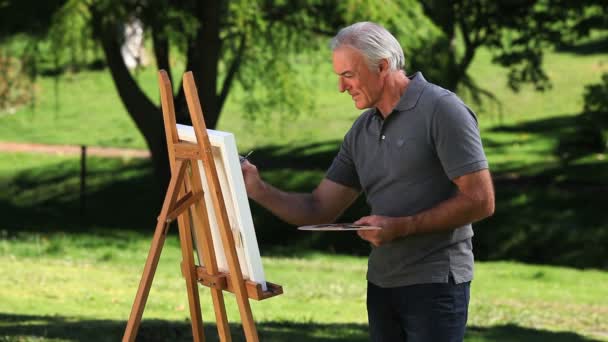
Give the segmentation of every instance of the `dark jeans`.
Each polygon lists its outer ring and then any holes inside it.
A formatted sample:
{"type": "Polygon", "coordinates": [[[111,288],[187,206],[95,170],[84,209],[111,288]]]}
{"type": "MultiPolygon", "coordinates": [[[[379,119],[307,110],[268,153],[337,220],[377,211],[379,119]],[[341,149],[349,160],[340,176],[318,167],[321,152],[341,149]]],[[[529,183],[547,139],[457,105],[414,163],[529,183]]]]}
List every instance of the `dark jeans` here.
{"type": "Polygon", "coordinates": [[[399,341],[416,342],[442,342],[463,341],[467,319],[470,290],[470,282],[455,284],[451,276],[448,283],[441,283],[421,284],[391,288],[382,288],[368,282],[367,299],[367,305],[371,342],[395,342],[399,341]]]}

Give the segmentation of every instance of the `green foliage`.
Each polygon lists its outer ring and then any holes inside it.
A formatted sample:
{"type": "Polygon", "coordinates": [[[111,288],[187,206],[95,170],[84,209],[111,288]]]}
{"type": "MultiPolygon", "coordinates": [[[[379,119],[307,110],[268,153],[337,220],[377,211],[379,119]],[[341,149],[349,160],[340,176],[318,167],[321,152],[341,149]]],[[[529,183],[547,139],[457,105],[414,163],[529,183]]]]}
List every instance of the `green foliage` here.
{"type": "MultiPolygon", "coordinates": [[[[201,32],[217,29],[221,43],[217,48],[212,44],[207,45],[211,50],[204,53],[213,57],[206,63],[217,63],[220,73],[217,81],[207,78],[207,82],[217,83],[216,92],[221,102],[223,94],[230,91],[233,77],[248,94],[242,100],[246,113],[266,113],[270,110],[291,117],[309,109],[316,103],[309,95],[314,86],[305,75],[297,74],[298,60],[304,55],[315,63],[321,59],[326,59],[331,54],[326,47],[328,38],[340,28],[356,21],[371,20],[385,25],[399,36],[407,53],[421,65],[425,58],[417,58],[416,50],[423,46],[432,38],[428,33],[437,32],[424,17],[419,5],[414,0],[384,1],[354,1],[228,1],[218,2],[220,19],[218,25],[202,12],[214,6],[199,6],[189,2],[168,4],[159,1],[145,2],[129,2],[103,1],[95,4],[92,8],[101,14],[107,24],[116,25],[130,16],[136,16],[143,21],[149,36],[165,39],[186,57],[186,66],[201,62],[190,60],[189,53],[197,57],[195,41],[201,39],[201,32]]],[[[213,110],[206,109],[207,116],[214,116],[213,110]]],[[[207,35],[206,39],[215,39],[207,35]]]]}
{"type": "Polygon", "coordinates": [[[98,47],[92,38],[92,32],[90,24],[90,14],[85,2],[81,0],[69,0],[52,15],[50,27],[45,39],[40,42],[45,50],[41,55],[41,59],[45,62],[51,64],[54,69],[58,73],[65,69],[72,71],[77,71],[82,68],[87,66],[91,60],[90,56],[98,52],[98,47]]]}
{"type": "Polygon", "coordinates": [[[598,84],[587,85],[585,88],[584,101],[584,111],[594,113],[601,113],[605,116],[608,115],[608,73],[604,73],[602,76],[602,82],[598,84]]]}
{"type": "MultiPolygon", "coordinates": [[[[318,102],[311,96],[314,85],[314,77],[301,73],[302,65],[316,65],[329,59],[330,53],[328,47],[329,39],[339,28],[358,21],[374,21],[383,25],[397,36],[404,48],[406,55],[416,57],[416,51],[433,39],[432,33],[437,33],[425,18],[417,2],[412,0],[384,1],[380,5],[378,1],[366,0],[337,1],[324,1],[299,2],[289,1],[263,2],[231,2],[229,8],[234,15],[230,16],[229,34],[245,35],[243,39],[247,42],[243,57],[243,62],[237,77],[242,87],[247,90],[247,96],[242,98],[246,114],[253,120],[253,113],[262,114],[262,121],[267,121],[269,112],[281,113],[290,119],[303,112],[311,111],[318,102]]],[[[226,52],[229,56],[228,60],[233,59],[232,52],[238,48],[234,47],[226,52]]],[[[319,72],[313,68],[312,73],[319,72]]]]}
{"type": "MultiPolygon", "coordinates": [[[[299,54],[299,51],[318,50],[318,40],[310,30],[295,31],[294,26],[308,27],[311,18],[305,13],[296,9],[285,14],[285,19],[273,22],[266,17],[262,1],[256,2],[245,1],[231,3],[230,8],[234,13],[234,25],[228,27],[226,35],[236,35],[241,40],[229,48],[224,49],[225,56],[223,66],[226,71],[231,67],[228,63],[240,58],[240,66],[236,77],[245,93],[242,99],[243,108],[247,118],[268,121],[271,113],[280,113],[280,117],[284,119],[312,109],[314,104],[311,96],[312,88],[308,78],[298,72],[297,64],[299,59],[318,59],[312,54],[299,54]]],[[[287,10],[283,7],[276,12],[287,10]]]]}
{"type": "Polygon", "coordinates": [[[43,36],[47,31],[51,23],[51,15],[67,1],[65,0],[50,0],[46,1],[24,0],[2,0],[0,3],[0,41],[6,38],[19,34],[24,34],[36,36],[43,36]]]}
{"type": "Polygon", "coordinates": [[[382,25],[397,38],[403,48],[406,60],[406,70],[408,74],[418,71],[424,71],[426,77],[437,82],[441,83],[445,76],[445,56],[437,51],[438,42],[443,39],[442,33],[424,13],[419,1],[411,0],[400,0],[385,2],[381,5],[376,0],[353,0],[340,2],[340,11],[344,13],[344,21],[346,25],[361,21],[372,21],[382,25]]]}
{"type": "MultiPolygon", "coordinates": [[[[14,28],[25,32],[16,34],[11,30],[5,37],[0,34],[1,40],[0,51],[2,62],[0,62],[0,72],[2,76],[0,80],[0,110],[8,110],[14,112],[15,107],[27,104],[35,105],[36,95],[36,90],[33,85],[40,75],[57,75],[67,70],[76,71],[90,66],[98,49],[91,36],[91,31],[89,23],[90,17],[84,2],[80,0],[52,1],[47,4],[48,8],[30,4],[26,1],[19,3],[33,6],[37,8],[34,12],[26,11],[12,14],[18,21],[39,23],[23,29],[14,28]]],[[[11,8],[7,14],[16,8],[11,8]]]]}
{"type": "Polygon", "coordinates": [[[406,55],[406,59],[426,43],[431,42],[441,33],[424,14],[419,1],[411,0],[398,0],[387,2],[380,6],[378,1],[372,0],[352,0],[340,2],[339,7],[339,11],[344,13],[344,21],[346,25],[361,21],[370,21],[378,23],[382,25],[390,32],[397,37],[403,48],[406,55]]]}
{"type": "Polygon", "coordinates": [[[532,84],[536,90],[549,90],[551,81],[544,67],[544,53],[548,48],[558,46],[590,35],[594,29],[606,31],[606,16],[602,14],[602,1],[595,0],[577,1],[552,0],[522,1],[506,0],[502,1],[486,0],[445,2],[432,0],[422,0],[421,3],[425,13],[442,32],[442,37],[433,41],[432,51],[436,53],[428,58],[440,71],[436,82],[450,89],[467,90],[476,96],[494,97],[489,93],[476,85],[468,74],[468,67],[480,47],[487,47],[493,53],[493,62],[508,68],[508,86],[517,92],[523,84],[532,84]]]}
{"type": "Polygon", "coordinates": [[[0,113],[6,112],[15,113],[16,109],[31,102],[35,95],[33,68],[34,64],[33,45],[29,39],[20,36],[21,39],[6,40],[0,47],[0,113]]]}

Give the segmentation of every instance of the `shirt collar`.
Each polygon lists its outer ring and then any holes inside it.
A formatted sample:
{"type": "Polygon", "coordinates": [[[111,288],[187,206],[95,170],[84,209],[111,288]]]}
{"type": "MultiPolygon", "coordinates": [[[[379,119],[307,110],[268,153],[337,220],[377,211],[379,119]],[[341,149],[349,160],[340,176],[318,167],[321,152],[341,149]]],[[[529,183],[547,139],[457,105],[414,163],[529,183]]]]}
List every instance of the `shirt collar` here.
{"type": "Polygon", "coordinates": [[[417,72],[413,75],[408,77],[410,79],[410,83],[401,97],[394,110],[400,111],[404,111],[409,110],[415,107],[422,93],[428,82],[426,80],[423,76],[421,72],[417,72]]]}
{"type": "MultiPolygon", "coordinates": [[[[404,93],[402,95],[399,101],[393,110],[393,115],[395,111],[396,112],[406,111],[412,109],[416,106],[419,99],[424,89],[428,83],[420,71],[408,77],[410,80],[410,82],[404,93]]],[[[380,111],[376,108],[374,108],[374,113],[378,116],[382,117],[380,111]]]]}

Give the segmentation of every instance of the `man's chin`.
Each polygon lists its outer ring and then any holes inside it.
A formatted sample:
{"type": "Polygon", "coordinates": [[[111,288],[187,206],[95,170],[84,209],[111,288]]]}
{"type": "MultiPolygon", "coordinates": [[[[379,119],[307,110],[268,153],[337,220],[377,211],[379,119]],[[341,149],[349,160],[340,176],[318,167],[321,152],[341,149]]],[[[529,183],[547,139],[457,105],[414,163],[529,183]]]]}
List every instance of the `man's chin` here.
{"type": "Polygon", "coordinates": [[[366,109],[369,107],[365,105],[367,104],[356,102],[355,101],[355,106],[356,108],[361,110],[366,109]]]}

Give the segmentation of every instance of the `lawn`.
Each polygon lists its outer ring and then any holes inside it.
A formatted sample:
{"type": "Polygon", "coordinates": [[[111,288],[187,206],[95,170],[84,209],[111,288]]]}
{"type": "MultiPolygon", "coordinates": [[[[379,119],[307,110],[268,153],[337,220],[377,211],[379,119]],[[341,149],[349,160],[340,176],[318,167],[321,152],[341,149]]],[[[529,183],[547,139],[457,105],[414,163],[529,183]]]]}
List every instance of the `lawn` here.
{"type": "MultiPolygon", "coordinates": [[[[0,267],[4,276],[0,279],[0,341],[40,340],[59,341],[81,340],[111,341],[119,339],[124,329],[148,249],[149,236],[142,233],[96,230],[79,234],[57,231],[51,233],[19,234],[3,239],[0,245],[0,267]]],[[[468,341],[574,341],[607,340],[608,287],[596,285],[608,282],[608,274],[602,271],[582,270],[507,262],[478,262],[471,298],[468,341]]],[[[284,295],[259,302],[252,302],[252,309],[263,341],[366,341],[365,289],[366,258],[318,253],[309,253],[295,256],[263,256],[263,262],[268,279],[284,286],[284,295]]],[[[144,316],[141,333],[145,336],[155,334],[154,340],[187,340],[191,334],[188,324],[188,303],[179,267],[181,256],[176,235],[172,234],[165,245],[144,316]]],[[[204,321],[208,323],[207,335],[214,335],[212,306],[207,289],[200,289],[204,321]]],[[[241,334],[237,309],[232,296],[228,295],[228,312],[235,336],[241,334]]]]}

